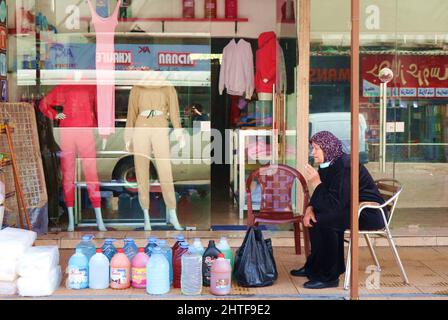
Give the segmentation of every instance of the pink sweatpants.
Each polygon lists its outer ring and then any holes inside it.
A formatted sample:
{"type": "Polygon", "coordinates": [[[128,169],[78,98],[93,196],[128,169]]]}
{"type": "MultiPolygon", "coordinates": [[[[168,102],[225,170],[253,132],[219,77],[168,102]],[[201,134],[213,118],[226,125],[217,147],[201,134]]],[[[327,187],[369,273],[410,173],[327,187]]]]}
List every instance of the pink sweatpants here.
{"type": "Polygon", "coordinates": [[[76,155],[78,154],[81,159],[83,171],[91,204],[95,208],[101,208],[101,201],[99,184],[96,165],[96,145],[92,128],[60,128],[61,163],[62,175],[62,183],[65,201],[68,208],[74,206],[75,177],[76,155]]]}

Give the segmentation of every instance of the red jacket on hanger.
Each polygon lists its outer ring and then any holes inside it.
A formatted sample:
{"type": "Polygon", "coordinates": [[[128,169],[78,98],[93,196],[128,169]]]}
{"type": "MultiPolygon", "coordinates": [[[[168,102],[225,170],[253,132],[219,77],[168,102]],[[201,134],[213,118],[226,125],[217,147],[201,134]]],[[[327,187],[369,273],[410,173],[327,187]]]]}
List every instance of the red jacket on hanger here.
{"type": "Polygon", "coordinates": [[[261,34],[258,39],[258,44],[259,48],[256,53],[256,65],[255,86],[258,93],[273,93],[273,87],[276,83],[277,65],[277,40],[275,32],[270,32],[265,32],[261,34]]]}

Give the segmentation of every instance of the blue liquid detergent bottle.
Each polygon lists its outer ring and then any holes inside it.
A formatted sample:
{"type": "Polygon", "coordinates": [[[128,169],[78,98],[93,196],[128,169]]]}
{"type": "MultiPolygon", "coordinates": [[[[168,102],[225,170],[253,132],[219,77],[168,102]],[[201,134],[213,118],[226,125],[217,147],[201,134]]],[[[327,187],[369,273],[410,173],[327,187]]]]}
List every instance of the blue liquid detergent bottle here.
{"type": "Polygon", "coordinates": [[[90,234],[87,234],[82,236],[81,241],[76,247],[76,249],[80,248],[82,252],[86,257],[88,262],[90,259],[96,252],[96,246],[93,242],[92,239],[93,241],[94,236],[90,234]]]}
{"type": "Polygon", "coordinates": [[[123,249],[124,251],[130,262],[138,252],[138,248],[136,244],[135,243],[134,239],[130,238],[125,238],[124,241],[124,245],[123,249]]]}
{"type": "Polygon", "coordinates": [[[168,293],[170,291],[169,270],[169,265],[168,261],[162,251],[160,247],[155,247],[153,251],[152,255],[148,262],[147,267],[147,293],[151,295],[159,295],[168,293]]]}
{"type": "Polygon", "coordinates": [[[83,253],[82,248],[77,248],[74,255],[73,254],[68,263],[67,272],[68,275],[66,283],[66,287],[69,289],[76,289],[74,290],[84,289],[88,288],[89,282],[89,264],[87,258],[83,253]]]}
{"type": "Polygon", "coordinates": [[[174,282],[173,281],[173,272],[172,255],[172,251],[171,247],[168,246],[166,240],[158,240],[157,245],[161,248],[163,253],[167,259],[169,263],[170,271],[170,283],[174,282]]]}
{"type": "Polygon", "coordinates": [[[157,247],[157,241],[158,241],[156,237],[150,237],[149,239],[148,237],[148,242],[145,248],[145,253],[150,257],[154,248],[157,247]]]}
{"type": "Polygon", "coordinates": [[[109,261],[110,261],[117,252],[117,250],[113,244],[114,241],[117,241],[114,239],[105,239],[104,243],[102,247],[103,254],[107,257],[109,261]]]}

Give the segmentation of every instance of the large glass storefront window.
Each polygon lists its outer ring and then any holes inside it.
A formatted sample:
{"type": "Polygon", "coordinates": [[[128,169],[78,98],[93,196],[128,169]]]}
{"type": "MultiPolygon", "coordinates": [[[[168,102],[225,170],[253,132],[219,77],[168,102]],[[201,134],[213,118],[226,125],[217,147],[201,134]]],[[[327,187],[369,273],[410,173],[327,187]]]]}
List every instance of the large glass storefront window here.
{"type": "Polygon", "coordinates": [[[207,230],[210,226],[210,155],[203,151],[210,143],[211,92],[210,39],[211,22],[206,20],[199,23],[193,21],[195,11],[178,14],[183,4],[167,5],[166,1],[49,1],[19,0],[9,2],[10,17],[14,17],[10,29],[10,68],[12,75],[10,101],[26,101],[35,105],[49,200],[49,216],[55,223],[69,215],[69,230],[74,224],[80,227],[105,224],[112,228],[141,226],[145,221],[145,228],[149,229],[148,219],[154,228],[164,228],[168,222],[176,226],[176,218],[183,226],[207,230]]]}

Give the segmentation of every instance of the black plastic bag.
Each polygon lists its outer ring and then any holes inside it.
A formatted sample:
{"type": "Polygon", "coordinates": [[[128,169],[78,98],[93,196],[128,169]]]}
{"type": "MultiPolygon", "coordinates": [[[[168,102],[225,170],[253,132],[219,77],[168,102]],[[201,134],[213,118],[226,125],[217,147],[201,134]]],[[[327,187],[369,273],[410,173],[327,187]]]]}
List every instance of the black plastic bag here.
{"type": "Polygon", "coordinates": [[[274,258],[272,244],[270,239],[264,240],[261,230],[256,227],[249,227],[242,245],[237,251],[235,259],[235,267],[234,274],[239,286],[246,287],[263,287],[272,285],[278,276],[276,265],[274,258]]]}

